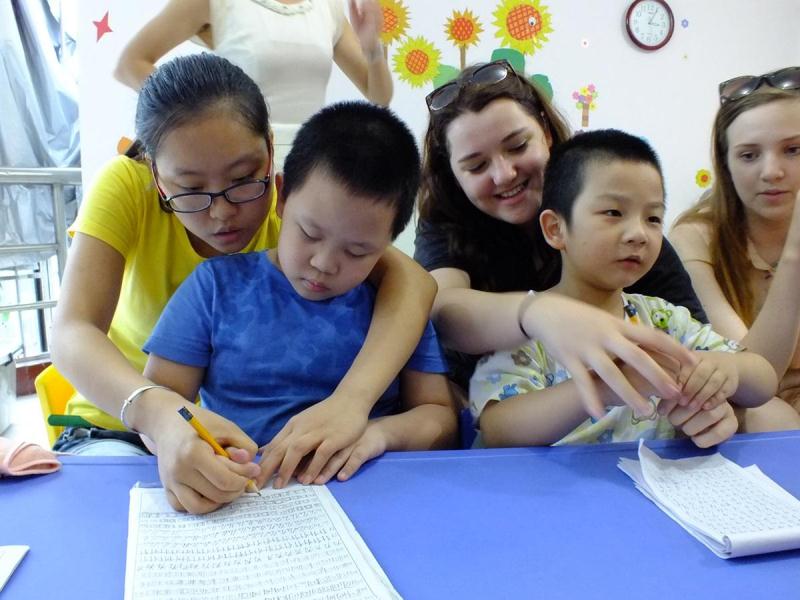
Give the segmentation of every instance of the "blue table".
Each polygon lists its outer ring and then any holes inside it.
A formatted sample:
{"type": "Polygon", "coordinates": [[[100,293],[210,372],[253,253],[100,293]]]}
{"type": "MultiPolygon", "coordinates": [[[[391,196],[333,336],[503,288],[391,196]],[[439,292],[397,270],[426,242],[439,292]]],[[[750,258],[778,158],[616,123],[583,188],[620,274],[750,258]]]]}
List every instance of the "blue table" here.
{"type": "MultiPolygon", "coordinates": [[[[800,550],[726,561],[718,558],[648,501],[616,466],[619,456],[635,457],[635,444],[599,446],[388,454],[370,464],[350,482],[329,486],[398,590],[406,599],[495,598],[763,598],[800,598],[800,550]]],[[[25,544],[32,547],[0,596],[4,600],[94,598],[121,598],[123,594],[129,490],[135,481],[156,481],[157,471],[153,458],[63,458],[64,468],[54,475],[0,480],[0,544],[25,544]]],[[[724,455],[742,465],[755,464],[792,494],[800,498],[800,432],[738,436],[718,448],[724,455]]],[[[701,453],[688,442],[656,442],[651,444],[662,457],[674,458],[701,453]]]]}

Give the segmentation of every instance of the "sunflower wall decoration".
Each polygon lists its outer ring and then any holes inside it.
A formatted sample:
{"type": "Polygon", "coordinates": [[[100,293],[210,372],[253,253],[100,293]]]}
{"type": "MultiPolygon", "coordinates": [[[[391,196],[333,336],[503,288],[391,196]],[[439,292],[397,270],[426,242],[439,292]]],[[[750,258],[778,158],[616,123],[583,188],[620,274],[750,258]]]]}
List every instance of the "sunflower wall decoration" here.
{"type": "Polygon", "coordinates": [[[589,110],[595,110],[596,106],[595,100],[598,96],[598,93],[594,84],[590,84],[587,86],[583,87],[578,91],[573,92],[572,97],[576,102],[576,107],[582,111],[581,127],[589,127],[589,110]]]}
{"type": "Polygon", "coordinates": [[[445,25],[445,32],[447,36],[460,51],[460,69],[463,70],[466,65],[466,50],[469,45],[477,45],[479,38],[479,34],[483,32],[481,24],[477,18],[470,10],[458,11],[454,10],[451,16],[445,25]]]}
{"type": "Polygon", "coordinates": [[[710,186],[712,182],[712,176],[711,172],[707,169],[699,169],[695,176],[695,182],[699,188],[705,188],[710,186]]]}
{"type": "Polygon", "coordinates": [[[542,5],[538,0],[502,0],[492,15],[497,19],[492,23],[498,28],[495,36],[501,40],[501,45],[515,49],[524,54],[533,55],[537,49],[541,48],[545,42],[549,41],[547,34],[553,31],[551,23],[552,19],[547,6],[542,5]]]}
{"type": "Polygon", "coordinates": [[[397,50],[393,57],[393,69],[399,76],[401,80],[406,82],[413,87],[421,87],[434,80],[439,71],[441,53],[434,45],[423,37],[423,36],[413,38],[409,37],[397,50]]]}
{"type": "Polygon", "coordinates": [[[406,33],[409,22],[409,17],[408,8],[403,4],[402,0],[380,0],[380,4],[383,12],[383,26],[380,37],[384,50],[384,57],[388,58],[388,48],[392,43],[400,40],[406,33]]]}

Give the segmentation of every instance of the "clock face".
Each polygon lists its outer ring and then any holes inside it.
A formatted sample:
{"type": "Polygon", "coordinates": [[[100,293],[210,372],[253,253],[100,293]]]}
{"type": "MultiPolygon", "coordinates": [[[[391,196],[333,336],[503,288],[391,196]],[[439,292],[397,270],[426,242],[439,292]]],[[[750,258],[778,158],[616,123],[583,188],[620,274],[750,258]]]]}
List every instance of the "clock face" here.
{"type": "Polygon", "coordinates": [[[672,11],[664,0],[635,0],[628,10],[626,17],[626,28],[633,42],[641,48],[648,50],[655,50],[664,46],[669,40],[673,33],[674,21],[672,11]]]}

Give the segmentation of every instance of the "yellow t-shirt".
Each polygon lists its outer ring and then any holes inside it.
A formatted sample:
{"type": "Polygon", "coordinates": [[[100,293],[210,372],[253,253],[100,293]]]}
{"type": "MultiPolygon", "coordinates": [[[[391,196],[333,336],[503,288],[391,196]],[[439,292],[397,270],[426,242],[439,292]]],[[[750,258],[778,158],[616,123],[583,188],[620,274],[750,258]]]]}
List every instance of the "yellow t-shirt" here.
{"type": "MultiPolygon", "coordinates": [[[[185,228],[175,216],[161,209],[149,167],[143,163],[121,156],[111,161],[99,174],[90,192],[83,202],[76,220],[69,230],[70,235],[80,232],[106,242],[126,258],[118,305],[107,335],[137,370],[143,371],[147,356],[141,350],[167,302],[177,288],[204,258],[197,254],[191,245],[185,228]]],[[[77,393],[67,404],[66,414],[79,415],[97,426],[111,429],[125,429],[120,421],[106,413],[77,393]]],[[[275,210],[274,195],[267,218],[242,253],[273,248],[277,243],[280,221],[275,210]]]]}

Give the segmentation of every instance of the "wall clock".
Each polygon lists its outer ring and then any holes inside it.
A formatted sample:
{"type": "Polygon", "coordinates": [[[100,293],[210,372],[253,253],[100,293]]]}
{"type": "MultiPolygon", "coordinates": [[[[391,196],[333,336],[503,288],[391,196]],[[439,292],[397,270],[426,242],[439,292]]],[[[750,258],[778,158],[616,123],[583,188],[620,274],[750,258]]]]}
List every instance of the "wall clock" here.
{"type": "Polygon", "coordinates": [[[651,51],[659,49],[666,45],[672,36],[674,28],[674,18],[672,10],[665,0],[634,0],[630,5],[626,14],[626,31],[635,45],[644,50],[651,51]]]}

